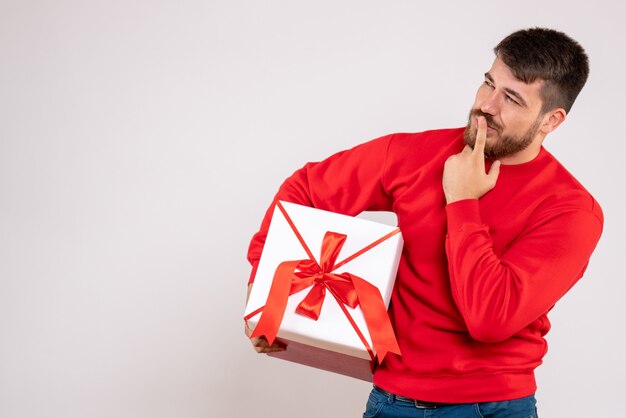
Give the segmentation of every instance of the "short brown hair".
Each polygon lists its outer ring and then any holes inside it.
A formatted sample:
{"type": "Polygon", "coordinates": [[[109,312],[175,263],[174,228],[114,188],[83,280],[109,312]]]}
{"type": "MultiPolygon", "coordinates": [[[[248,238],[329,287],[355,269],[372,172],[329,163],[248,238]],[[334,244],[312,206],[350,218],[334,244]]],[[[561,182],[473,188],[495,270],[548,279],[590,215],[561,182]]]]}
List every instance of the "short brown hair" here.
{"type": "Polygon", "coordinates": [[[589,69],[588,57],[581,45],[564,33],[552,29],[538,28],[532,28],[515,32],[503,39],[494,49],[495,54],[511,69],[516,78],[526,83],[531,83],[538,79],[543,80],[544,84],[541,91],[543,101],[542,113],[557,108],[562,108],[568,113],[576,98],[583,87],[588,77],[589,69]]]}

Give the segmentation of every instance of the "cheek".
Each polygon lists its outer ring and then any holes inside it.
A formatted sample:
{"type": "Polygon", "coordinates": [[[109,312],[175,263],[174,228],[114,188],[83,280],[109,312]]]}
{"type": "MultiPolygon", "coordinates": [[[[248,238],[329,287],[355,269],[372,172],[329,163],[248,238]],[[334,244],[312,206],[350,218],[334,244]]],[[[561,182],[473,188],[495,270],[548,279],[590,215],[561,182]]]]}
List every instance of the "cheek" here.
{"type": "Polygon", "coordinates": [[[504,123],[508,130],[518,132],[527,130],[532,124],[533,120],[523,117],[519,117],[519,115],[509,115],[507,119],[504,119],[504,123]]]}
{"type": "Polygon", "coordinates": [[[512,111],[509,109],[503,109],[500,114],[499,117],[501,121],[506,130],[511,130],[515,131],[519,129],[525,124],[525,118],[520,116],[518,112],[512,111]]]}
{"type": "Polygon", "coordinates": [[[520,131],[525,131],[534,124],[537,118],[538,111],[525,109],[523,110],[511,107],[503,107],[499,115],[500,118],[507,130],[520,131]]]}

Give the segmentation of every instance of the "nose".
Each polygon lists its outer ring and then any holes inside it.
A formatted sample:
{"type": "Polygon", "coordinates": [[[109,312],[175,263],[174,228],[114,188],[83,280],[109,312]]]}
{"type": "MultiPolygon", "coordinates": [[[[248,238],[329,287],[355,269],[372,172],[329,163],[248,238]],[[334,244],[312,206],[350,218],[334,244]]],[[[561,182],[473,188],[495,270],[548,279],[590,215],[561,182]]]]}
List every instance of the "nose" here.
{"type": "Polygon", "coordinates": [[[487,95],[482,102],[480,108],[483,113],[494,115],[496,114],[498,110],[500,105],[499,98],[498,94],[494,91],[487,95]]]}

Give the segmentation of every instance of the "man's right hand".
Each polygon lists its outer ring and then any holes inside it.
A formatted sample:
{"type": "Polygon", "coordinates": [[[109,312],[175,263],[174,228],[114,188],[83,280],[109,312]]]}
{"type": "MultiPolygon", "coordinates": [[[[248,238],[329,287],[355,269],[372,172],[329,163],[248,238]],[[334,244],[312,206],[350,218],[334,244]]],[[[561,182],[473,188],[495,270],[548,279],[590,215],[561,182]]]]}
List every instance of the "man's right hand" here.
{"type": "Polygon", "coordinates": [[[473,149],[467,144],[461,153],[451,156],[447,160],[444,165],[443,179],[442,180],[444,193],[448,204],[461,200],[468,199],[479,199],[495,187],[500,169],[500,162],[495,160],[488,173],[485,172],[485,157],[484,150],[486,145],[487,129],[487,122],[483,115],[476,118],[477,131],[476,138],[473,149]]]}
{"type": "MultiPolygon", "coordinates": [[[[267,340],[264,336],[249,338],[253,331],[246,322],[245,325],[245,334],[250,340],[254,348],[257,353],[268,353],[285,351],[287,347],[286,344],[277,339],[270,345],[267,340]]],[[[252,284],[248,284],[248,289],[246,301],[247,302],[252,288],[252,284]]]]}
{"type": "MultiPolygon", "coordinates": [[[[265,337],[261,336],[262,337],[256,337],[250,338],[250,340],[254,348],[257,353],[268,353],[285,351],[287,347],[286,344],[276,339],[272,345],[270,345],[265,337]]],[[[252,332],[252,330],[246,323],[245,330],[246,336],[249,338],[252,332]]]]}

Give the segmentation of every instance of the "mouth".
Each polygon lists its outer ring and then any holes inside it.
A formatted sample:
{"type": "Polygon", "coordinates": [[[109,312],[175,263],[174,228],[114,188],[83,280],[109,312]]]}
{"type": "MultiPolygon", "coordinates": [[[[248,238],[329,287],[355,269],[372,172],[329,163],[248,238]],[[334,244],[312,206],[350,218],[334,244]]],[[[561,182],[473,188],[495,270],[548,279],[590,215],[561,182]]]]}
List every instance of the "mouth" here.
{"type": "Polygon", "coordinates": [[[499,133],[501,130],[499,126],[488,121],[487,122],[487,134],[490,135],[499,133]]]}
{"type": "Polygon", "coordinates": [[[499,130],[495,127],[490,126],[492,125],[487,125],[487,134],[491,134],[499,132],[497,131],[499,130]]]}
{"type": "Polygon", "coordinates": [[[482,115],[485,119],[487,127],[487,135],[492,136],[495,134],[500,134],[502,131],[502,127],[498,123],[494,121],[494,117],[492,115],[484,113],[477,109],[474,109],[470,114],[471,118],[473,119],[472,123],[477,130],[478,122],[478,117],[482,115]]]}

